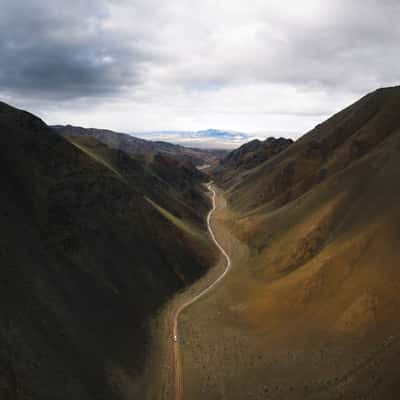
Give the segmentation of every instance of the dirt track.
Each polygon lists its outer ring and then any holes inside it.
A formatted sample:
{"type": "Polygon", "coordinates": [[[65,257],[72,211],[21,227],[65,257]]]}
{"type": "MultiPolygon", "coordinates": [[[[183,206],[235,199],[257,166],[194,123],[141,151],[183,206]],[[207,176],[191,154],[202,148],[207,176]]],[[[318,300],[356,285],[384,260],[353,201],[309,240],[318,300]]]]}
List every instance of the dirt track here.
{"type": "Polygon", "coordinates": [[[175,400],[183,400],[183,374],[180,354],[179,331],[179,317],[182,312],[206,295],[209,292],[222,280],[231,268],[231,259],[225,250],[218,241],[211,226],[211,218],[216,209],[216,192],[209,183],[208,187],[212,194],[212,200],[213,206],[207,217],[207,222],[208,230],[212,239],[222,254],[226,261],[226,266],[222,273],[210,284],[198,294],[178,306],[173,314],[172,326],[173,326],[172,332],[173,354],[173,365],[175,378],[174,382],[175,400]]]}

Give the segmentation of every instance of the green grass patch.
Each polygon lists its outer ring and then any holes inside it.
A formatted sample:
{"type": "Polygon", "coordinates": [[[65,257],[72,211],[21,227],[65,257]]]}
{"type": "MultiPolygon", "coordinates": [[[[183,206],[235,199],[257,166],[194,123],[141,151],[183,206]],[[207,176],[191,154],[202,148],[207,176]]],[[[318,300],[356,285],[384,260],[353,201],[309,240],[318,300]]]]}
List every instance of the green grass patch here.
{"type": "Polygon", "coordinates": [[[108,169],[115,174],[117,178],[125,183],[128,183],[121,173],[105,159],[91,149],[75,140],[74,139],[73,137],[68,136],[64,137],[73,145],[87,155],[97,162],[99,163],[108,169]]]}
{"type": "Polygon", "coordinates": [[[187,234],[191,236],[196,236],[194,237],[202,238],[202,234],[199,230],[189,223],[175,216],[167,210],[156,203],[147,197],[145,197],[146,201],[147,201],[163,216],[174,225],[181,230],[187,234]]]}

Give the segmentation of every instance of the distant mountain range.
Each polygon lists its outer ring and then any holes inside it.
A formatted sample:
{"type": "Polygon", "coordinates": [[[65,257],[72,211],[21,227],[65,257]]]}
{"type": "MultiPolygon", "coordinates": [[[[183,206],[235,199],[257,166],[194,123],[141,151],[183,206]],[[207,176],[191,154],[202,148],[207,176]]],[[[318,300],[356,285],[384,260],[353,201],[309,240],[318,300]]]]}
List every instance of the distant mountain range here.
{"type": "MultiPolygon", "coordinates": [[[[156,132],[147,134],[148,141],[117,132],[69,126],[50,127],[33,115],[0,102],[0,178],[0,400],[41,399],[124,400],[128,398],[152,399],[152,389],[168,394],[174,367],[165,348],[179,346],[168,321],[181,299],[168,309],[163,305],[218,263],[219,254],[206,228],[211,202],[204,183],[211,180],[218,189],[217,208],[212,220],[215,236],[235,266],[204,301],[191,308],[180,327],[185,372],[185,399],[221,398],[220,387],[228,400],[257,399],[399,399],[400,329],[400,232],[400,86],[374,91],[323,122],[296,141],[281,137],[258,140],[241,133],[211,129],[197,132],[156,132]],[[233,151],[196,148],[203,144],[240,143],[241,139],[247,142],[233,151]],[[169,141],[186,140],[185,146],[155,140],[157,134],[169,141]]],[[[199,298],[193,286],[181,301],[199,298]]]]}
{"type": "Polygon", "coordinates": [[[216,149],[214,148],[231,149],[236,148],[248,141],[254,138],[252,135],[246,133],[226,130],[210,129],[205,130],[195,131],[175,131],[171,130],[148,132],[132,132],[134,136],[150,140],[162,141],[166,141],[184,146],[200,148],[209,148],[216,149]]]}
{"type": "Polygon", "coordinates": [[[217,150],[209,148],[203,149],[193,148],[156,140],[149,136],[147,141],[142,138],[138,138],[128,134],[116,132],[108,130],[89,128],[78,127],[69,125],[64,126],[58,125],[53,127],[59,134],[70,136],[78,136],[91,137],[101,142],[114,149],[121,150],[131,155],[144,154],[148,155],[160,153],[173,157],[182,161],[189,161],[196,165],[208,164],[213,165],[221,158],[227,154],[226,150],[217,150]]]}

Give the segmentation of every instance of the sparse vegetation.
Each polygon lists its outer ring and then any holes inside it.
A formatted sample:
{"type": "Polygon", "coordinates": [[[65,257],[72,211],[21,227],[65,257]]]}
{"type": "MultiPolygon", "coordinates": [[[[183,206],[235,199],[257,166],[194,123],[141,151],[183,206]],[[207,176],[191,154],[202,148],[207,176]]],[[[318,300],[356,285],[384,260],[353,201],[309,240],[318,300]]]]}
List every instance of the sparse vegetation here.
{"type": "Polygon", "coordinates": [[[400,88],[388,88],[371,94],[325,122],[283,151],[249,169],[234,166],[216,174],[225,189],[228,207],[217,214],[219,239],[229,251],[234,260],[232,272],[215,292],[187,312],[182,330],[186,339],[183,346],[188,398],[268,399],[395,399],[400,392],[398,375],[394,370],[399,361],[398,342],[394,340],[389,350],[385,345],[389,337],[396,338],[399,327],[397,316],[400,309],[398,290],[400,284],[398,236],[400,190],[396,182],[400,181],[400,122],[397,112],[400,106],[400,88]]]}
{"type": "Polygon", "coordinates": [[[86,154],[93,159],[112,171],[121,181],[126,182],[125,178],[113,167],[111,163],[102,157],[88,146],[81,142],[83,141],[78,139],[80,138],[76,138],[72,136],[65,136],[68,141],[86,154]]]}
{"type": "Polygon", "coordinates": [[[201,236],[201,232],[193,226],[186,222],[181,219],[178,218],[171,213],[169,211],[157,204],[153,201],[147,197],[145,197],[146,200],[169,221],[174,225],[184,232],[191,236],[195,236],[199,237],[201,236]]]}
{"type": "MultiPolygon", "coordinates": [[[[400,347],[398,313],[400,309],[399,239],[400,157],[400,88],[375,91],[322,124],[293,144],[285,141],[254,142],[214,169],[214,176],[223,188],[217,195],[217,211],[212,221],[214,231],[234,262],[231,270],[217,288],[182,313],[179,342],[182,349],[185,398],[206,399],[395,399],[400,392],[397,368],[400,347]]],[[[205,216],[210,204],[203,185],[207,177],[184,159],[156,153],[129,154],[100,142],[91,135],[59,135],[33,116],[0,103],[0,130],[5,133],[0,152],[0,165],[4,180],[0,206],[2,268],[0,334],[1,395],[46,398],[60,392],[59,398],[151,398],[172,393],[169,383],[171,372],[165,350],[170,340],[169,314],[175,305],[211,283],[221,265],[204,274],[216,260],[217,251],[207,238],[205,216]],[[150,387],[154,379],[160,388],[150,387]],[[193,287],[188,285],[201,277],[193,287]]]]}
{"type": "Polygon", "coordinates": [[[51,399],[93,398],[102,399],[142,398],[148,389],[142,377],[150,346],[149,319],[173,294],[204,274],[215,256],[209,249],[204,219],[210,204],[203,187],[204,176],[191,166],[165,156],[159,157],[131,156],[121,151],[110,148],[92,138],[75,138],[66,140],[33,115],[0,103],[0,130],[3,138],[0,153],[0,168],[3,179],[0,200],[0,253],[1,257],[0,274],[0,398],[5,400],[22,398],[51,399]],[[183,225],[172,224],[165,216],[177,216],[175,221],[186,221],[183,225]],[[187,235],[182,228],[192,227],[200,235],[187,235]],[[144,197],[159,205],[158,211],[144,197]]]}

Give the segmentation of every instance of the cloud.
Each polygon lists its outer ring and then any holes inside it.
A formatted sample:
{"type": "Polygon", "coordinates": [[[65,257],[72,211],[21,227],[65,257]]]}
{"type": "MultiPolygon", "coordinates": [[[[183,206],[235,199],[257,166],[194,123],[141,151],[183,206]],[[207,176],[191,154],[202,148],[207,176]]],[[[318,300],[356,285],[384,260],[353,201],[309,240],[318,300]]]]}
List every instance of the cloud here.
{"type": "Polygon", "coordinates": [[[194,132],[190,131],[169,131],[147,132],[139,132],[133,133],[133,136],[155,141],[164,141],[182,145],[187,147],[204,148],[208,148],[213,149],[217,148],[228,149],[233,149],[253,139],[257,138],[257,136],[252,135],[240,132],[216,130],[212,129],[194,132]]]}
{"type": "Polygon", "coordinates": [[[87,97],[101,97],[115,94],[125,88],[134,86],[140,79],[142,65],[151,58],[147,51],[134,41],[129,41],[109,26],[110,10],[106,1],[69,1],[68,5],[59,1],[50,1],[28,0],[21,2],[3,0],[0,17],[0,52],[2,56],[0,60],[0,88],[4,91],[26,96],[46,97],[51,100],[58,99],[66,100],[87,97]]]}
{"type": "Polygon", "coordinates": [[[238,0],[187,0],[70,0],[67,4],[60,0],[0,0],[0,95],[5,100],[30,109],[53,123],[70,123],[102,127],[126,131],[163,130],[198,130],[210,127],[250,132],[287,131],[297,136],[368,91],[399,82],[400,2],[393,0],[364,0],[327,2],[322,0],[304,0],[300,2],[285,0],[253,0],[249,3],[238,0]]]}
{"type": "Polygon", "coordinates": [[[361,91],[379,84],[390,84],[400,79],[400,72],[392,71],[398,60],[398,48],[400,29],[394,28],[400,16],[400,5],[393,2],[358,1],[349,3],[341,0],[329,3],[315,0],[306,0],[299,3],[270,1],[256,2],[251,7],[235,1],[222,1],[213,14],[207,12],[210,2],[202,2],[206,5],[199,15],[208,15],[204,26],[212,26],[205,30],[202,20],[185,31],[179,32],[187,38],[182,42],[184,48],[178,48],[177,63],[161,72],[178,84],[186,83],[188,87],[206,88],[226,86],[239,83],[275,84],[294,85],[301,88],[348,89],[361,91]],[[193,53],[188,57],[191,48],[193,53]]]}

